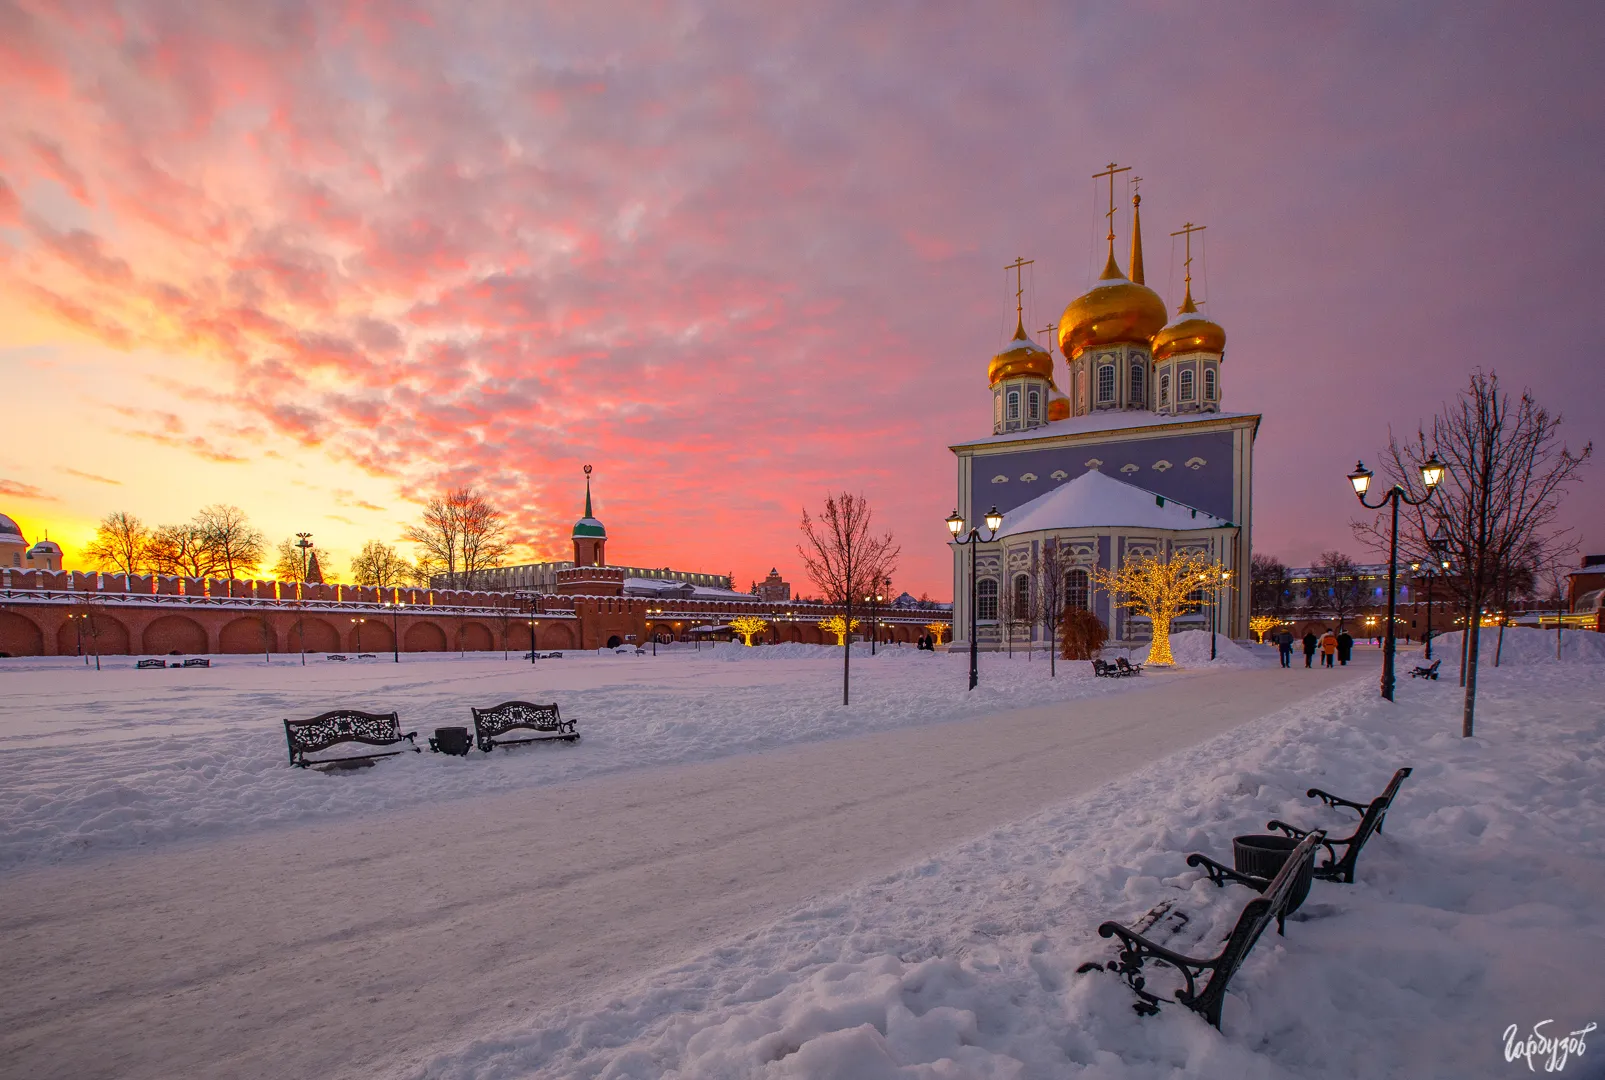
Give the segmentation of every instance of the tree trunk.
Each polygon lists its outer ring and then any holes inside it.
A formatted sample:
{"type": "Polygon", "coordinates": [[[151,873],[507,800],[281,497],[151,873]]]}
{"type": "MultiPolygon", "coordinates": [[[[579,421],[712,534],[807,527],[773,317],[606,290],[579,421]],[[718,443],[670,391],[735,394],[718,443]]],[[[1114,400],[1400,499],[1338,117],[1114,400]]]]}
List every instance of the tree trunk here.
{"type": "Polygon", "coordinates": [[[1495,669],[1500,666],[1502,651],[1502,645],[1505,627],[1505,621],[1502,617],[1496,640],[1496,650],[1494,664],[1495,669]]]}
{"type": "Polygon", "coordinates": [[[852,637],[851,622],[851,598],[850,591],[845,605],[844,622],[845,633],[843,639],[845,644],[844,651],[843,705],[847,706],[850,701],[850,661],[852,637]]]}

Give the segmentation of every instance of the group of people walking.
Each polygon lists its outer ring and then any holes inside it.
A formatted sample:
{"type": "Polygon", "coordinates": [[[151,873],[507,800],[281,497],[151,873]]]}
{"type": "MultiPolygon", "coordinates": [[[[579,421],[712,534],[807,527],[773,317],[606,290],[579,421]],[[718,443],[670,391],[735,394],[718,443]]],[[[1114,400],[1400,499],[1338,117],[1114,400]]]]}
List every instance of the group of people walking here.
{"type": "MultiPolygon", "coordinates": [[[[1312,667],[1317,653],[1321,658],[1322,666],[1330,668],[1334,666],[1334,660],[1345,667],[1351,658],[1354,639],[1345,629],[1335,633],[1327,627],[1319,638],[1311,629],[1301,638],[1306,669],[1312,667]]],[[[1281,666],[1286,669],[1292,666],[1293,648],[1296,640],[1290,630],[1284,628],[1274,638],[1279,650],[1281,666]]]]}

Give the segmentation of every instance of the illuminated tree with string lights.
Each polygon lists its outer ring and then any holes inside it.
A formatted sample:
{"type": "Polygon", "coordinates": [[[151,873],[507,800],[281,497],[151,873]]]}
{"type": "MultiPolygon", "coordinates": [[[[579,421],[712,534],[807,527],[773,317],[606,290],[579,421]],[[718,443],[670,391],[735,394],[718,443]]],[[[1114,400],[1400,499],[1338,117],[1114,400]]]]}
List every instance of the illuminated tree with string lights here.
{"type": "Polygon", "coordinates": [[[1264,615],[1256,615],[1250,618],[1249,626],[1251,631],[1257,636],[1260,642],[1264,643],[1266,633],[1280,624],[1282,620],[1274,616],[1264,615]]]}
{"type": "Polygon", "coordinates": [[[1157,666],[1168,666],[1174,663],[1169,644],[1170,625],[1175,618],[1200,606],[1201,602],[1195,595],[1201,577],[1216,569],[1216,564],[1207,554],[1199,552],[1177,552],[1167,560],[1145,555],[1131,556],[1116,570],[1094,570],[1095,581],[1110,594],[1117,606],[1124,607],[1149,618],[1152,626],[1152,640],[1147,663],[1157,666]]]}
{"type": "Polygon", "coordinates": [[[743,615],[729,620],[727,624],[732,631],[742,636],[744,645],[752,646],[754,636],[763,632],[768,626],[767,621],[756,616],[748,615],[743,615]]]}
{"type": "Polygon", "coordinates": [[[859,619],[852,619],[849,623],[843,616],[838,614],[819,621],[818,625],[826,632],[835,635],[837,645],[845,645],[848,633],[859,628],[860,623],[859,619]]]}
{"type": "Polygon", "coordinates": [[[948,624],[935,622],[929,624],[925,624],[923,628],[931,632],[935,639],[934,645],[939,646],[943,644],[943,637],[949,629],[948,624]]]}

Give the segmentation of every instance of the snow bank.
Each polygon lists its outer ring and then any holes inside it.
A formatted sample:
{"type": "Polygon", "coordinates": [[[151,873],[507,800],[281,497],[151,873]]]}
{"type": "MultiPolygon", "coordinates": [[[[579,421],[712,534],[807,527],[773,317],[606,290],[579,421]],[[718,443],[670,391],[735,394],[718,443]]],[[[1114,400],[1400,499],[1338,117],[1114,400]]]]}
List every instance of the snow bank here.
{"type": "MultiPolygon", "coordinates": [[[[518,1029],[435,1058],[419,1075],[435,1080],[809,1077],[898,1078],[1315,1078],[1526,1075],[1503,1058],[1506,1027],[1562,1034],[1605,1019],[1600,973],[1605,961],[1605,803],[1605,672],[1583,668],[1562,683],[1521,667],[1504,667],[1484,679],[1477,739],[1459,739],[1459,692],[1450,683],[1401,682],[1397,706],[1381,702],[1370,680],[1355,681],[1280,715],[1245,726],[1073,801],[842,895],[820,898],[783,919],[609,997],[532,1017],[518,1029]],[[1237,885],[1219,891],[1184,863],[1191,850],[1229,859],[1233,835],[1263,831],[1268,817],[1328,826],[1342,836],[1355,819],[1304,797],[1313,784],[1362,801],[1376,795],[1399,765],[1414,767],[1381,833],[1363,851],[1356,885],[1317,882],[1283,938],[1268,932],[1233,981],[1219,1033],[1179,1006],[1140,1019],[1125,986],[1111,973],[1075,974],[1080,963],[1113,956],[1095,928],[1106,917],[1128,922],[1165,898],[1196,914],[1185,935],[1200,950],[1219,940],[1252,894],[1237,885]]],[[[1599,1078],[1597,1037],[1567,1073],[1599,1078]]]]}
{"type": "Polygon", "coordinates": [[[210,669],[134,670],[134,657],[107,659],[99,674],[72,657],[0,661],[0,865],[268,827],[562,782],[609,772],[693,761],[1117,692],[1084,664],[1061,664],[1054,679],[1044,658],[981,656],[981,689],[968,692],[966,658],[891,648],[871,659],[867,645],[854,647],[851,707],[841,707],[841,649],[809,645],[748,647],[724,643],[713,648],[641,657],[585,652],[535,663],[492,656],[429,655],[338,664],[216,656],[210,669]],[[331,777],[289,768],[281,721],[344,706],[399,714],[405,731],[417,731],[421,747],[436,726],[469,724],[468,709],[512,699],[555,701],[580,724],[581,743],[529,753],[453,758],[406,754],[363,772],[331,777]]]}
{"type": "MultiPolygon", "coordinates": [[[[1224,634],[1215,634],[1216,658],[1210,659],[1210,632],[1190,630],[1171,634],[1170,647],[1175,664],[1183,667],[1212,666],[1221,667],[1259,667],[1268,664],[1268,654],[1254,652],[1237,644],[1224,634]]],[[[1142,652],[1142,662],[1148,662],[1148,649],[1142,652]]]]}
{"type": "MultiPolygon", "coordinates": [[[[1565,630],[1561,635],[1560,659],[1556,659],[1556,631],[1529,627],[1507,627],[1504,631],[1503,647],[1499,650],[1500,664],[1570,663],[1605,664],[1605,634],[1592,631],[1565,630]]],[[[1432,647],[1435,658],[1444,657],[1446,668],[1459,662],[1463,632],[1456,631],[1434,637],[1432,647]]],[[[1488,670],[1485,666],[1493,663],[1499,639],[1499,628],[1483,627],[1478,638],[1479,671],[1488,670]]]]}

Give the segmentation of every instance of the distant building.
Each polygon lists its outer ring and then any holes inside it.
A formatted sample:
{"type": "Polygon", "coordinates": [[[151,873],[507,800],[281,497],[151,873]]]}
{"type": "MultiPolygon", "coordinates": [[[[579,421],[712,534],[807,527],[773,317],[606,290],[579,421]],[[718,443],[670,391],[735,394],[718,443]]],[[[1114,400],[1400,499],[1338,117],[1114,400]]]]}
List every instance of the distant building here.
{"type": "Polygon", "coordinates": [[[60,546],[46,537],[29,547],[16,521],[0,513],[0,568],[10,568],[58,571],[62,569],[63,552],[60,546]]]}
{"type": "Polygon", "coordinates": [[[760,599],[768,601],[789,601],[791,597],[791,586],[780,577],[777,568],[772,568],[767,577],[757,585],[755,593],[760,599]]]}
{"type": "Polygon", "coordinates": [[[1588,555],[1583,558],[1581,568],[1568,574],[1567,608],[1570,613],[1598,613],[1605,609],[1605,566],[1605,555],[1588,555]]]}

